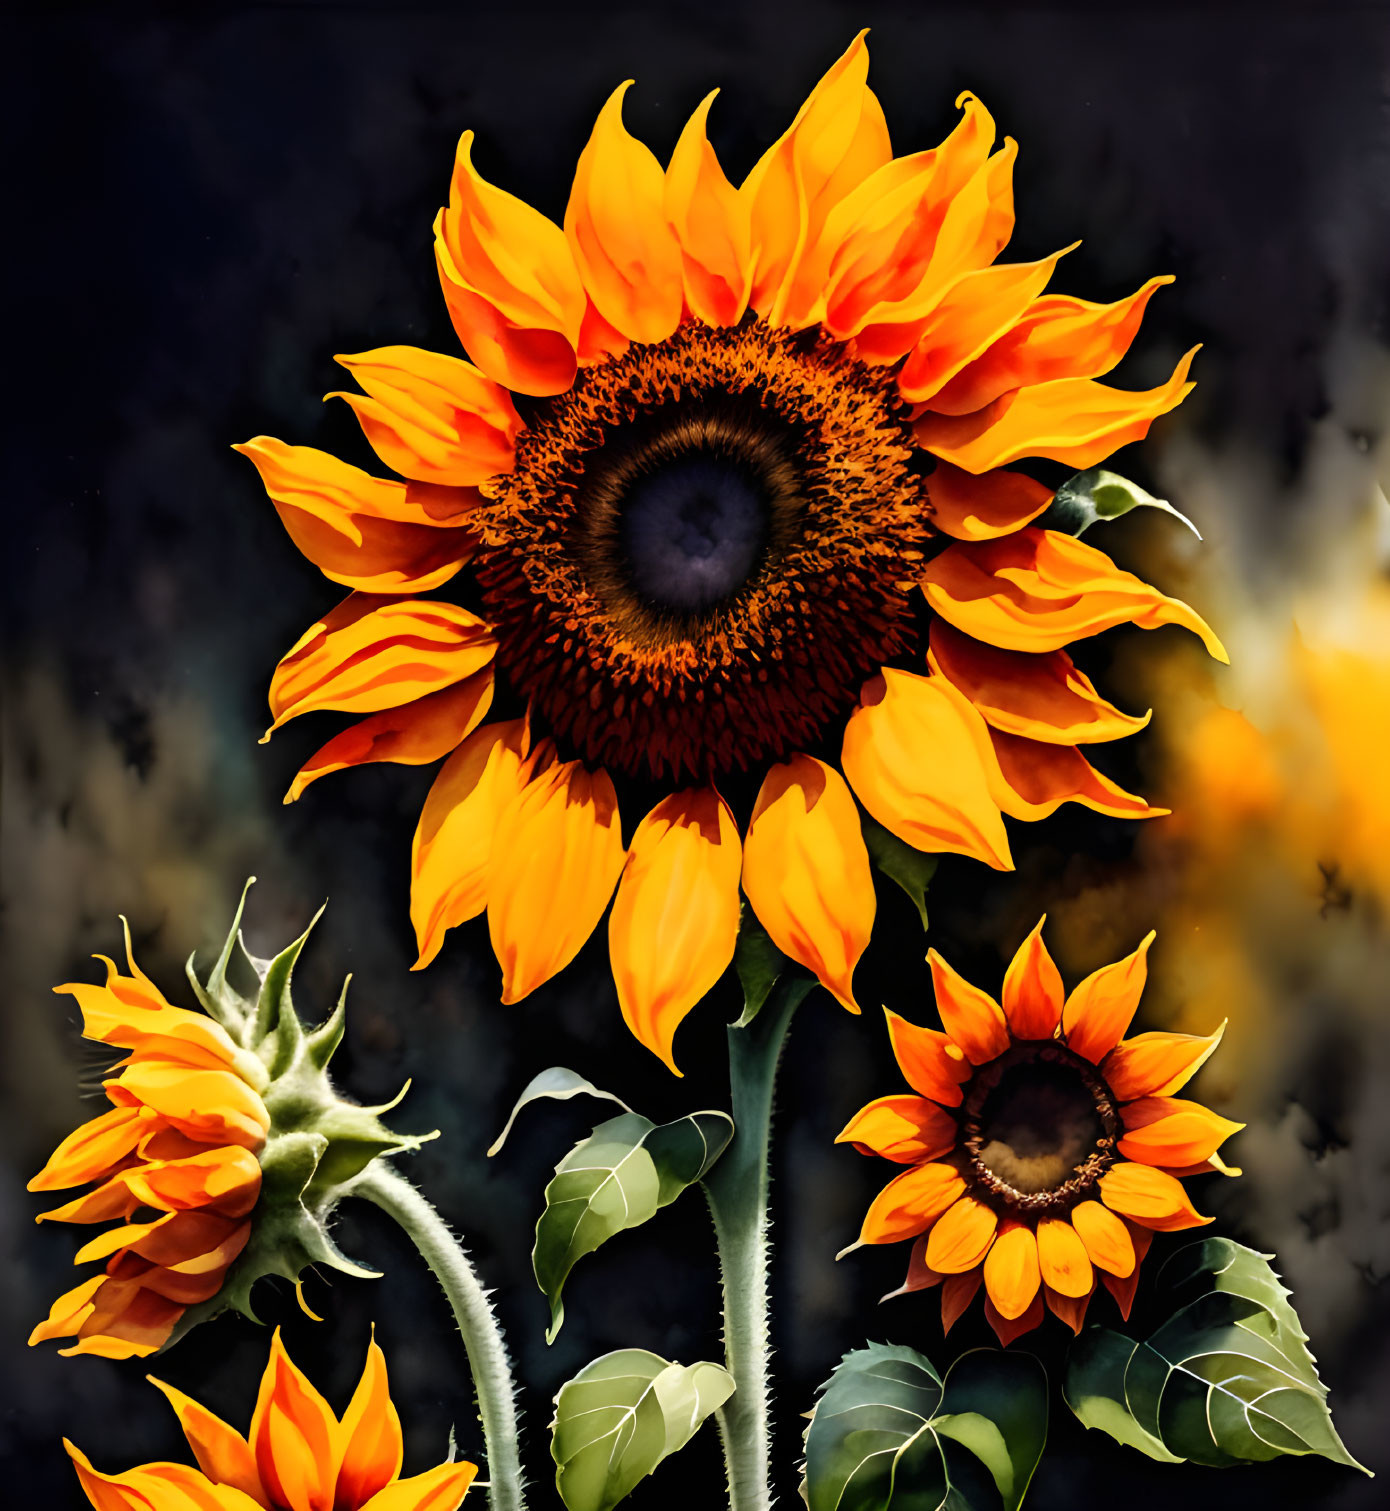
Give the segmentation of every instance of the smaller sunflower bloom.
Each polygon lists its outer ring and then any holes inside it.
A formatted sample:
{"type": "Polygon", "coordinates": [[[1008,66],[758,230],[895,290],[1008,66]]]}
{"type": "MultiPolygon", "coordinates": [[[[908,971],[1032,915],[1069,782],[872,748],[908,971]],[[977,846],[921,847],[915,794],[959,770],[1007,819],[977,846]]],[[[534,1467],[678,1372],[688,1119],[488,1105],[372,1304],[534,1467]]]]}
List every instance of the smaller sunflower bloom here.
{"type": "Polygon", "coordinates": [[[290,974],[308,933],[270,961],[250,960],[260,980],[256,998],[245,999],[226,979],[241,920],[239,907],[228,940],[206,984],[188,974],[206,1012],[174,1007],[134,962],[128,925],[125,934],[129,975],[104,955],[105,984],[70,983],[55,988],[79,1002],[85,1037],[128,1053],[102,1085],[111,1108],[67,1136],[28,1186],[33,1192],[92,1188],[36,1219],[84,1224],[116,1223],[79,1249],[75,1263],[106,1260],[104,1270],[61,1296],[28,1340],[75,1339],[63,1352],[121,1359],[150,1355],[195,1322],[231,1306],[253,1317],[248,1296],[255,1279],[274,1273],[295,1281],[306,1264],[321,1263],[357,1275],[371,1275],[340,1254],[324,1226],[345,1185],[379,1155],[416,1147],[421,1139],[395,1135],[368,1109],[340,1099],[327,1080],[326,1063],[343,1036],[344,1003],[316,1030],[306,1034],[289,1001],[290,974]]]}
{"type": "Polygon", "coordinates": [[[172,1404],[199,1468],[173,1463],[148,1464],[115,1476],[97,1472],[79,1449],[64,1440],[88,1501],[100,1511],[321,1511],[456,1511],[477,1472],[475,1464],[449,1461],[422,1474],[401,1480],[403,1445],[400,1418],[390,1398],[384,1354],[373,1340],[359,1383],[341,1420],[289,1357],[276,1330],[249,1432],[246,1437],[183,1393],[150,1377],[172,1404]]]}
{"type": "Polygon", "coordinates": [[[1206,1171],[1239,1174],[1218,1157],[1218,1146],[1243,1127],[1177,1095],[1219,1044],[1225,1024],[1208,1037],[1156,1031],[1125,1039],[1145,985],[1151,932],[1130,957],[1095,971],[1064,1000],[1061,977],[1042,940],[1042,919],[1018,950],[1003,980],[1002,1004],[958,975],[934,949],[927,955],[944,1032],[914,1025],[886,1009],[891,1043],[912,1093],[882,1097],[860,1110],[836,1139],[908,1167],[873,1200],[855,1247],[916,1239],[902,1293],[941,1285],[943,1325],[948,1331],[984,1285],[986,1316],[1003,1345],[1041,1324],[1045,1305],[1078,1333],[1093,1294],[1103,1282],[1127,1319],[1151,1235],[1204,1225],[1180,1181],[1206,1171]]]}

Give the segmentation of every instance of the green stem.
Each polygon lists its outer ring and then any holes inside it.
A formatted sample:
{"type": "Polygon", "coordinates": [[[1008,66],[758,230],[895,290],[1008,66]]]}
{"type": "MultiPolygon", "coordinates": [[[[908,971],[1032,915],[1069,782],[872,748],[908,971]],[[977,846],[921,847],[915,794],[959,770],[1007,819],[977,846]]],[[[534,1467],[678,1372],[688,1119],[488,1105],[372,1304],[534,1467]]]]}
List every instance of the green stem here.
{"type": "Polygon", "coordinates": [[[463,1340],[475,1386],[484,1440],[489,1507],[494,1511],[522,1511],[524,1503],[512,1372],[497,1318],[462,1247],[441,1216],[416,1188],[378,1159],[352,1187],[352,1193],[373,1202],[397,1222],[413,1242],[445,1292],[463,1340]]]}
{"type": "Polygon", "coordinates": [[[730,1025],[728,1033],[734,1138],[704,1183],[714,1223],[721,1268],[726,1365],[735,1382],[735,1392],[716,1414],[725,1455],[730,1511],[767,1511],[772,1503],[770,1479],[768,1275],[769,1270],[768,1213],[770,1127],[776,1069],[792,1014],[815,983],[800,976],[779,980],[761,1011],[746,1025],[730,1025]]]}

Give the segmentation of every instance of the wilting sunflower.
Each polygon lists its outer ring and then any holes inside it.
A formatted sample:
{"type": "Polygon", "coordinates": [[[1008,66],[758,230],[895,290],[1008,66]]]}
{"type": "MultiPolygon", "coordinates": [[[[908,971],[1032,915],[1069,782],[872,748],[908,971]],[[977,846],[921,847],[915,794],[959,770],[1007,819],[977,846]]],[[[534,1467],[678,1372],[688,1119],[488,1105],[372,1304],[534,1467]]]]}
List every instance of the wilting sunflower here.
{"type": "Polygon", "coordinates": [[[876,912],[859,806],[906,845],[1012,866],[1003,815],[1036,820],[1068,800],[1130,819],[1158,812],[1093,768],[1078,747],[1127,735],[1147,722],[1105,702],[1062,647],[1120,624],[1184,624],[1225,657],[1203,620],[1068,535],[1036,527],[1053,489],[1010,465],[1027,458],[1083,469],[1140,436],[1188,393],[1189,353],[1164,385],[1135,393],[1097,383],[1127,351],[1160,276],[1113,305],[1043,292],[1062,252],[1029,263],[994,265],[1012,230],[1013,141],[994,152],[995,123],[977,98],[961,95],[962,120],[938,148],[894,158],[860,36],[736,190],[705,137],[712,94],[693,112],[665,169],[622,125],[623,84],[606,103],[579,160],[562,228],[479,175],[466,131],[434,239],[448,313],[470,361],[399,345],[339,359],[366,392],[345,394],[378,458],[405,481],[381,480],[319,451],[261,436],[244,445],[299,549],[352,594],[309,629],[273,674],[271,728],[316,709],[369,716],[324,746],[296,776],[287,801],[323,774],[367,761],[446,762],[429,794],[413,844],[410,908],[423,967],[450,928],[485,911],[508,1004],[524,997],[570,962],[613,902],[608,938],[621,1009],[635,1035],[670,1065],[674,1028],[731,961],[742,892],[774,941],[856,1012],[852,978],[876,912]]]}
{"type": "Polygon", "coordinates": [[[836,1140],[911,1167],[889,1183],[871,1205],[856,1246],[917,1238],[904,1292],[942,1284],[942,1322],[948,1331],[984,1283],[986,1316],[1003,1344],[1039,1325],[1046,1304],[1077,1332],[1099,1281],[1111,1291],[1127,1319],[1151,1234],[1205,1225],[1181,1185],[1181,1177],[1214,1170],[1238,1174],[1216,1155],[1221,1142],[1243,1127],[1176,1095],[1218,1045],[1224,1025],[1208,1037],[1153,1031],[1125,1040],[1146,980],[1150,934],[1130,957],[1092,973],[1064,1000],[1061,978],[1041,938],[1042,919],[1017,952],[1004,978],[1001,1005],[958,975],[934,949],[928,956],[943,1032],[918,1027],[885,1009],[895,1056],[915,1094],[891,1095],[870,1103],[853,1118],[836,1140]]]}
{"type": "Polygon", "coordinates": [[[384,1354],[373,1340],[359,1383],[341,1421],[285,1352],[277,1329],[247,1438],[175,1388],[151,1379],[171,1403],[200,1468],[174,1463],[153,1463],[116,1475],[100,1474],[73,1444],[64,1442],[90,1503],[100,1511],[302,1511],[312,1508],[336,1511],[456,1511],[477,1471],[471,1462],[447,1462],[420,1475],[399,1479],[404,1449],[399,1416],[390,1398],[384,1354]]]}

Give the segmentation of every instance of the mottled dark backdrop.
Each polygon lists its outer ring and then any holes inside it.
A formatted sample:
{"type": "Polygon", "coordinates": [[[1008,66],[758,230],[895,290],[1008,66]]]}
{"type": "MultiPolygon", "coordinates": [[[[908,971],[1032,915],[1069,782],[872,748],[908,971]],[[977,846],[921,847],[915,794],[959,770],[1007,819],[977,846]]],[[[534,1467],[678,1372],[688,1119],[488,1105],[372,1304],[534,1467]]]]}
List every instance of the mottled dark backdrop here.
{"type": "MultiPolygon", "coordinates": [[[[1199,518],[1205,549],[1145,522],[1115,526],[1104,544],[1222,622],[1219,587],[1240,580],[1243,605],[1283,601],[1318,540],[1352,525],[1373,489],[1387,407],[1384,304],[1390,260],[1386,15],[1383,6],[778,4],[502,5],[284,4],[8,9],[4,55],[6,278],[4,909],[5,1134],[0,1185],[4,1485],[17,1506],[79,1504],[58,1439],[73,1436],[105,1469],[182,1454],[171,1414],[135,1367],[23,1349],[23,1335],[68,1281],[73,1232],[33,1227],[24,1180],[92,1103],[95,1068],[53,983],[89,974],[129,913],[146,970],[175,989],[187,954],[219,939],[244,876],[257,873],[247,934],[261,954],[292,936],[326,895],[332,903],[301,969],[301,1005],[326,1012],[344,972],[355,973],[343,1079],[362,1100],[382,1100],[413,1076],[399,1125],[444,1131],[409,1168],[467,1235],[521,1363],[537,1504],[550,1503],[545,1421],[557,1385],[597,1352],[640,1344],[677,1358],[717,1357],[716,1282],[708,1223],[696,1195],[579,1267],[562,1335],[549,1350],[528,1262],[530,1233],[548,1169],[599,1110],[580,1103],[532,1114],[497,1161],[482,1156],[520,1085],[546,1063],[568,1063],[655,1115],[721,1103],[721,1011],[708,1005],[681,1031],[679,1083],[622,1033],[601,943],[521,1007],[501,1008],[483,926],[460,929],[430,972],[414,976],[405,907],[408,842],[430,773],[383,767],[331,778],[287,810],[279,796],[326,729],[309,719],[257,747],[275,659],[337,595],[293,550],[234,441],[262,431],[366,458],[349,415],[318,396],[339,381],[331,354],[401,341],[453,349],[429,242],[459,132],[474,127],[483,173],[560,217],[576,152],[612,85],[632,74],[627,122],[664,157],[693,105],[717,83],[713,140],[738,179],[861,24],[872,22],[873,75],[900,152],[938,141],[961,88],[976,90],[1019,143],[1017,259],[1085,237],[1062,284],[1102,300],[1172,270],[1120,381],[1146,387],[1199,339],[1198,392],[1125,465],[1199,518]]],[[[1390,1127],[1384,933],[1369,902],[1310,931],[1309,959],[1354,958],[1370,1015],[1343,1012],[1314,974],[1292,981],[1279,1015],[1244,1032],[1258,1077],[1234,1050],[1210,1098],[1251,1125],[1247,1180],[1198,1194],[1234,1236],[1281,1253],[1353,1452],[1387,1470],[1390,1127]]],[[[820,995],[800,1013],[783,1078],[774,1188],[781,1500],[791,1504],[798,1417],[841,1352],[872,1335],[942,1352],[934,1302],[875,1303],[899,1279],[906,1249],[832,1260],[887,1171],[829,1143],[849,1111],[898,1084],[878,1020],[851,1018],[820,995]]],[[[398,1237],[370,1212],[346,1210],[341,1240],[389,1278],[309,1284],[317,1326],[271,1289],[263,1311],[285,1322],[291,1349],[341,1405],[376,1318],[417,1468],[440,1458],[451,1422],[477,1448],[468,1384],[442,1300],[398,1237]]],[[[1128,827],[1082,813],[1014,832],[1018,876],[947,860],[932,898],[935,943],[988,985],[1043,905],[1072,902],[1064,968],[1083,974],[1148,925],[1106,917],[1107,887],[1139,874],[1128,827]]],[[[1270,1504],[1369,1509],[1384,1488],[1311,1460],[1219,1473],[1150,1465],[1060,1416],[1032,1494],[1033,1507],[1270,1504]]],[[[243,1424],[267,1337],[245,1321],[222,1319],[158,1361],[158,1373],[243,1424]]],[[[923,950],[908,903],[883,897],[885,929],[862,974],[862,1000],[920,1008],[923,950]]],[[[633,1508],[718,1503],[713,1429],[632,1498],[633,1508]]],[[[1163,657],[1198,658],[1174,631],[1114,639],[1151,694],[1163,657]]],[[[1146,736],[1110,770],[1179,805],[1146,736]]],[[[1159,942],[1155,1012],[1178,995],[1159,942]]]]}

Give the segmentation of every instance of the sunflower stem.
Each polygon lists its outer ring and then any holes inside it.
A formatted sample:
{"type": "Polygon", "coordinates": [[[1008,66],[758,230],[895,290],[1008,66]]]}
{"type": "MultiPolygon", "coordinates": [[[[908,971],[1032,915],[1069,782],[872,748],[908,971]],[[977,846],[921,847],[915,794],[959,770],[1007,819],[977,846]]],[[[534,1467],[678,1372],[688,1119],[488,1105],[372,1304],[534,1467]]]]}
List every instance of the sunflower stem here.
{"type": "Polygon", "coordinates": [[[770,1376],[768,1207],[770,1127],[777,1067],[793,1012],[815,983],[800,976],[780,979],[763,1008],[748,1024],[729,1025],[728,1036],[734,1138],[704,1183],[714,1225],[721,1268],[726,1366],[735,1381],[735,1392],[716,1414],[725,1456],[730,1511],[767,1511],[771,1505],[769,1395],[770,1376]]]}
{"type": "Polygon", "coordinates": [[[439,1282],[447,1298],[462,1337],[474,1383],[483,1434],[489,1507],[494,1511],[522,1511],[524,1500],[513,1377],[510,1362],[496,1315],[460,1243],[438,1212],[411,1183],[376,1159],[352,1188],[352,1193],[376,1204],[405,1231],[439,1282]]]}

